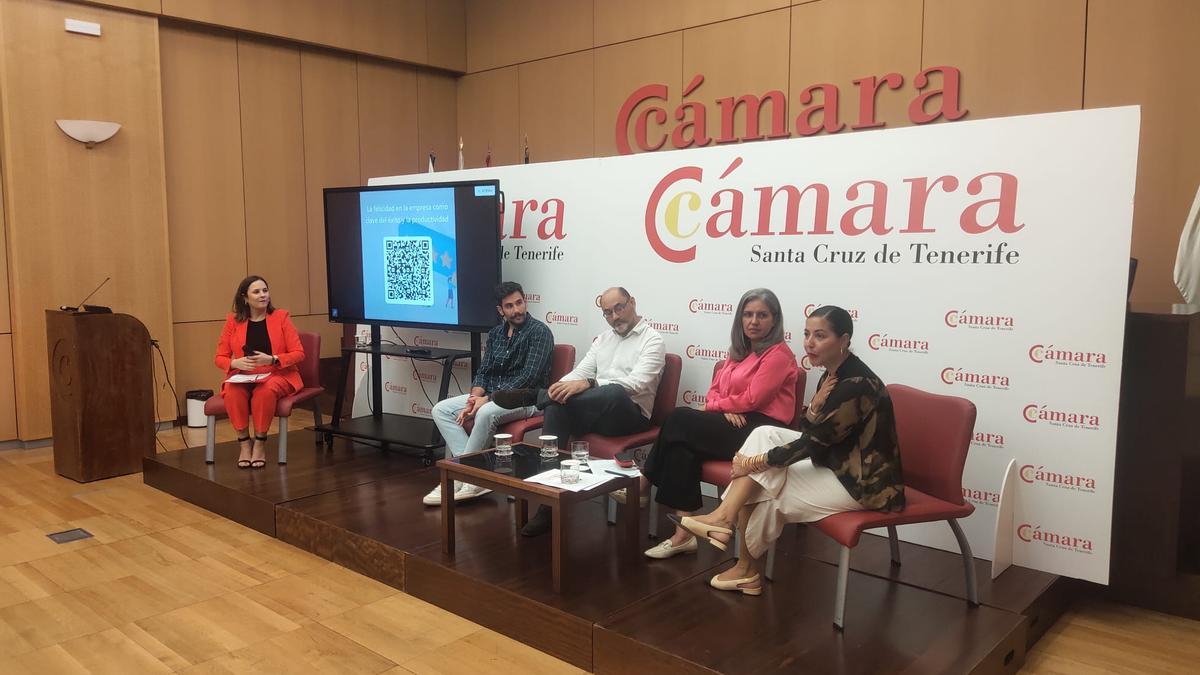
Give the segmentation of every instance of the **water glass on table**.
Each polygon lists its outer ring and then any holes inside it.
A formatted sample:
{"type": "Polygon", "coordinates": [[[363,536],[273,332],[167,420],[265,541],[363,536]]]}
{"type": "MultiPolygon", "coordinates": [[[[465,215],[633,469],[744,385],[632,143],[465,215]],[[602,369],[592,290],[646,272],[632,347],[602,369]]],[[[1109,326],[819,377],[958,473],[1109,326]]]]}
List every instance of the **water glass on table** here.
{"type": "Polygon", "coordinates": [[[560,479],[563,484],[577,484],[581,479],[579,462],[572,459],[565,459],[560,464],[560,479]]]}
{"type": "Polygon", "coordinates": [[[513,455],[512,444],[512,435],[506,433],[494,434],[495,454],[499,457],[509,457],[513,455]]]}
{"type": "Polygon", "coordinates": [[[553,435],[543,435],[538,437],[541,445],[540,455],[542,459],[555,459],[558,455],[558,437],[553,435]]]}
{"type": "Polygon", "coordinates": [[[570,446],[571,458],[579,463],[580,470],[584,471],[589,470],[588,464],[589,456],[589,445],[587,441],[572,441],[570,446]]]}

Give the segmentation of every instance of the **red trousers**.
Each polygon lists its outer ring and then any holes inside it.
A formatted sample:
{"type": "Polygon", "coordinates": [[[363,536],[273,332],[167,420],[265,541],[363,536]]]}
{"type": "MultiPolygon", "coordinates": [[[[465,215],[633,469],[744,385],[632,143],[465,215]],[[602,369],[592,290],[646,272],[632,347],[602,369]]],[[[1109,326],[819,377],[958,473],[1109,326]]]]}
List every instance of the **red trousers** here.
{"type": "Polygon", "coordinates": [[[252,415],[256,435],[264,437],[268,434],[272,420],[275,415],[277,400],[294,392],[293,386],[281,377],[274,376],[257,383],[242,384],[226,383],[222,392],[228,417],[235,430],[241,431],[247,429],[252,415]]]}

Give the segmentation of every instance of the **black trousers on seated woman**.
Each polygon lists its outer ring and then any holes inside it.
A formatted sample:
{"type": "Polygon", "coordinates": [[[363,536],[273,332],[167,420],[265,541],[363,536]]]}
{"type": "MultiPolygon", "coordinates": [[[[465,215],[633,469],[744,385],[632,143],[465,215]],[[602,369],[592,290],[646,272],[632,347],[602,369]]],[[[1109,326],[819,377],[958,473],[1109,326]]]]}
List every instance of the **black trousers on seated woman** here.
{"type": "Polygon", "coordinates": [[[668,416],[654,445],[642,468],[642,474],[658,488],[655,501],[673,509],[692,512],[697,511],[702,507],[700,483],[702,463],[707,460],[731,460],[753,430],[764,425],[785,426],[780,422],[758,412],[744,413],[747,423],[741,428],[736,427],[726,419],[724,413],[703,411],[679,406],[668,416]]]}

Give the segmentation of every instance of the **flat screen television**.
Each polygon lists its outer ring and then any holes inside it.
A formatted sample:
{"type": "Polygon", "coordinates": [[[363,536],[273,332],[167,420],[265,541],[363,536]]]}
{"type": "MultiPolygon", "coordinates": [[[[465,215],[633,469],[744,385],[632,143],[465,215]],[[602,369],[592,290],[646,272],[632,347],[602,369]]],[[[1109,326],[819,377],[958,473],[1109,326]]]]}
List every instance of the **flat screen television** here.
{"type": "Polygon", "coordinates": [[[500,193],[498,180],[469,181],[386,186],[325,188],[324,198],[329,316],[332,321],[483,332],[494,326],[498,319],[493,291],[500,278],[500,193]]]}

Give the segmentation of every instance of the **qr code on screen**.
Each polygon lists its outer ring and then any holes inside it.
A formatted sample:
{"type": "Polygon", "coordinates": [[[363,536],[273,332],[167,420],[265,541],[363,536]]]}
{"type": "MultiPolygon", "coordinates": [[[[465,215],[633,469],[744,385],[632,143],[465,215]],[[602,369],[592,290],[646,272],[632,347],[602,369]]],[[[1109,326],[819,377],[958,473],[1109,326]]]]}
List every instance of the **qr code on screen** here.
{"type": "Polygon", "coordinates": [[[384,237],[385,301],[390,304],[431,306],[434,300],[433,291],[433,256],[432,239],[428,237],[384,237]]]}

